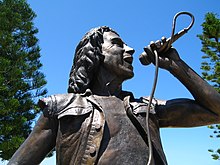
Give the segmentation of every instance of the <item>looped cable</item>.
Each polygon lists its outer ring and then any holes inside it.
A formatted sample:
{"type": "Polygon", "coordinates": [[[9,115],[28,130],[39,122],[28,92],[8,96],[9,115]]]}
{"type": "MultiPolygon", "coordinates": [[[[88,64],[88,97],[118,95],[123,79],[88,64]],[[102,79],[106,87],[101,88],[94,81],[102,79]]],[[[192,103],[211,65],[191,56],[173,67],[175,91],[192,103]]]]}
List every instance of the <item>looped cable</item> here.
{"type": "Polygon", "coordinates": [[[151,106],[155,91],[158,78],[159,62],[159,58],[158,54],[156,50],[154,50],[155,58],[155,67],[154,78],[151,94],[149,99],[148,108],[147,106],[146,121],[146,129],[148,137],[147,141],[148,139],[149,155],[147,165],[151,165],[152,160],[153,156],[153,152],[151,139],[149,127],[149,115],[151,106]]]}
{"type": "Polygon", "coordinates": [[[163,52],[165,52],[170,48],[172,43],[176,41],[176,40],[182,36],[190,30],[193,25],[195,21],[195,20],[194,16],[190,13],[185,11],[181,12],[180,12],[175,15],[173,19],[172,27],[172,31],[170,39],[168,43],[168,45],[165,51],[163,52]],[[175,31],[176,23],[177,18],[181,15],[187,15],[191,17],[191,22],[189,26],[180,31],[176,34],[174,36],[175,31]]]}

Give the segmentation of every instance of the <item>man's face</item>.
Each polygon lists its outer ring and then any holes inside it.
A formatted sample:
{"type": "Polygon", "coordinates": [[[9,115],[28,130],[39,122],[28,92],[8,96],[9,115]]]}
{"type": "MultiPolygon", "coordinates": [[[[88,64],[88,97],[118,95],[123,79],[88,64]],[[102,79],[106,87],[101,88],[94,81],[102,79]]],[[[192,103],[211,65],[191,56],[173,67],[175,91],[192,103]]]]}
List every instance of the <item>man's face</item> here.
{"type": "Polygon", "coordinates": [[[105,56],[103,66],[108,69],[109,73],[110,72],[119,78],[123,80],[125,80],[133,77],[134,76],[132,63],[133,59],[132,54],[133,56],[134,51],[135,50],[126,45],[118,35],[112,32],[104,32],[103,36],[104,40],[104,42],[102,45],[102,54],[105,56]]]}

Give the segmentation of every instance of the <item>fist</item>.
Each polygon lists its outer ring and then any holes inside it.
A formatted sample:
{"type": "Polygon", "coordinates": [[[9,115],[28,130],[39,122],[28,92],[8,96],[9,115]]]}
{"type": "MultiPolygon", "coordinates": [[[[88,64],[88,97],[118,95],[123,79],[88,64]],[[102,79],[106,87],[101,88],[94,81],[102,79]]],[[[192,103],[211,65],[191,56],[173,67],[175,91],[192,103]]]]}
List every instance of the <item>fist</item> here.
{"type": "Polygon", "coordinates": [[[176,63],[174,62],[180,60],[180,58],[176,49],[172,48],[168,41],[167,41],[165,37],[162,37],[162,39],[155,42],[152,42],[146,47],[144,49],[145,52],[140,55],[140,60],[143,65],[148,65],[151,63],[155,64],[155,54],[158,54],[159,66],[161,68],[169,70],[172,64],[176,63]]]}

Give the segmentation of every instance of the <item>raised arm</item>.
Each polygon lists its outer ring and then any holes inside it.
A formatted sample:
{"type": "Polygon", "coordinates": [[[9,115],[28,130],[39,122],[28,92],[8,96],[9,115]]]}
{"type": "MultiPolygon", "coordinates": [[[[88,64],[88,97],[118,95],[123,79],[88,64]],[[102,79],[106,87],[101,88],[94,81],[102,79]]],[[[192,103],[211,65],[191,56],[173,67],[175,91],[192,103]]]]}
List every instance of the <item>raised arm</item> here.
{"type": "Polygon", "coordinates": [[[177,126],[185,127],[196,126],[212,124],[216,123],[220,123],[220,94],[211,86],[189,67],[179,56],[175,49],[170,49],[167,53],[160,57],[159,63],[160,67],[165,69],[169,71],[173,75],[190,91],[195,100],[183,99],[176,99],[161,103],[161,106],[158,106],[158,114],[161,121],[161,126],[177,126]]]}
{"type": "Polygon", "coordinates": [[[51,119],[47,118],[42,115],[41,115],[33,130],[29,136],[12,157],[9,162],[8,165],[21,165],[40,164],[40,163],[51,150],[55,147],[56,141],[57,126],[57,122],[55,119],[51,119]]]}
{"type": "MultiPolygon", "coordinates": [[[[202,106],[203,106],[211,111],[216,114],[220,119],[220,94],[194,71],[183,61],[180,58],[179,60],[172,64],[169,70],[171,74],[172,74],[188,89],[193,96],[196,102],[202,106]]],[[[175,50],[173,52],[174,54],[177,53],[175,50]]],[[[215,122],[220,122],[220,120],[219,120],[215,122]]]]}

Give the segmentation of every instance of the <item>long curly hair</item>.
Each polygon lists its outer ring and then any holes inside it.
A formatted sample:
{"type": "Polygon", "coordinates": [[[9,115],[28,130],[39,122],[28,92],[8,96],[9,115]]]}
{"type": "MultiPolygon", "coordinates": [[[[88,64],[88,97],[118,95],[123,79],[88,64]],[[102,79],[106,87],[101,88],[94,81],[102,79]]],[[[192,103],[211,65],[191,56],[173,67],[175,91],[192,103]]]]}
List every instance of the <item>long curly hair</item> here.
{"type": "Polygon", "coordinates": [[[90,31],[86,33],[77,46],[75,52],[74,60],[73,61],[73,65],[70,72],[69,79],[68,93],[83,93],[87,90],[86,89],[90,88],[92,84],[93,76],[96,72],[97,71],[101,61],[103,61],[104,57],[102,54],[102,50],[103,36],[104,32],[113,32],[118,35],[117,32],[106,26],[102,26],[100,27],[91,29],[90,31]]]}

